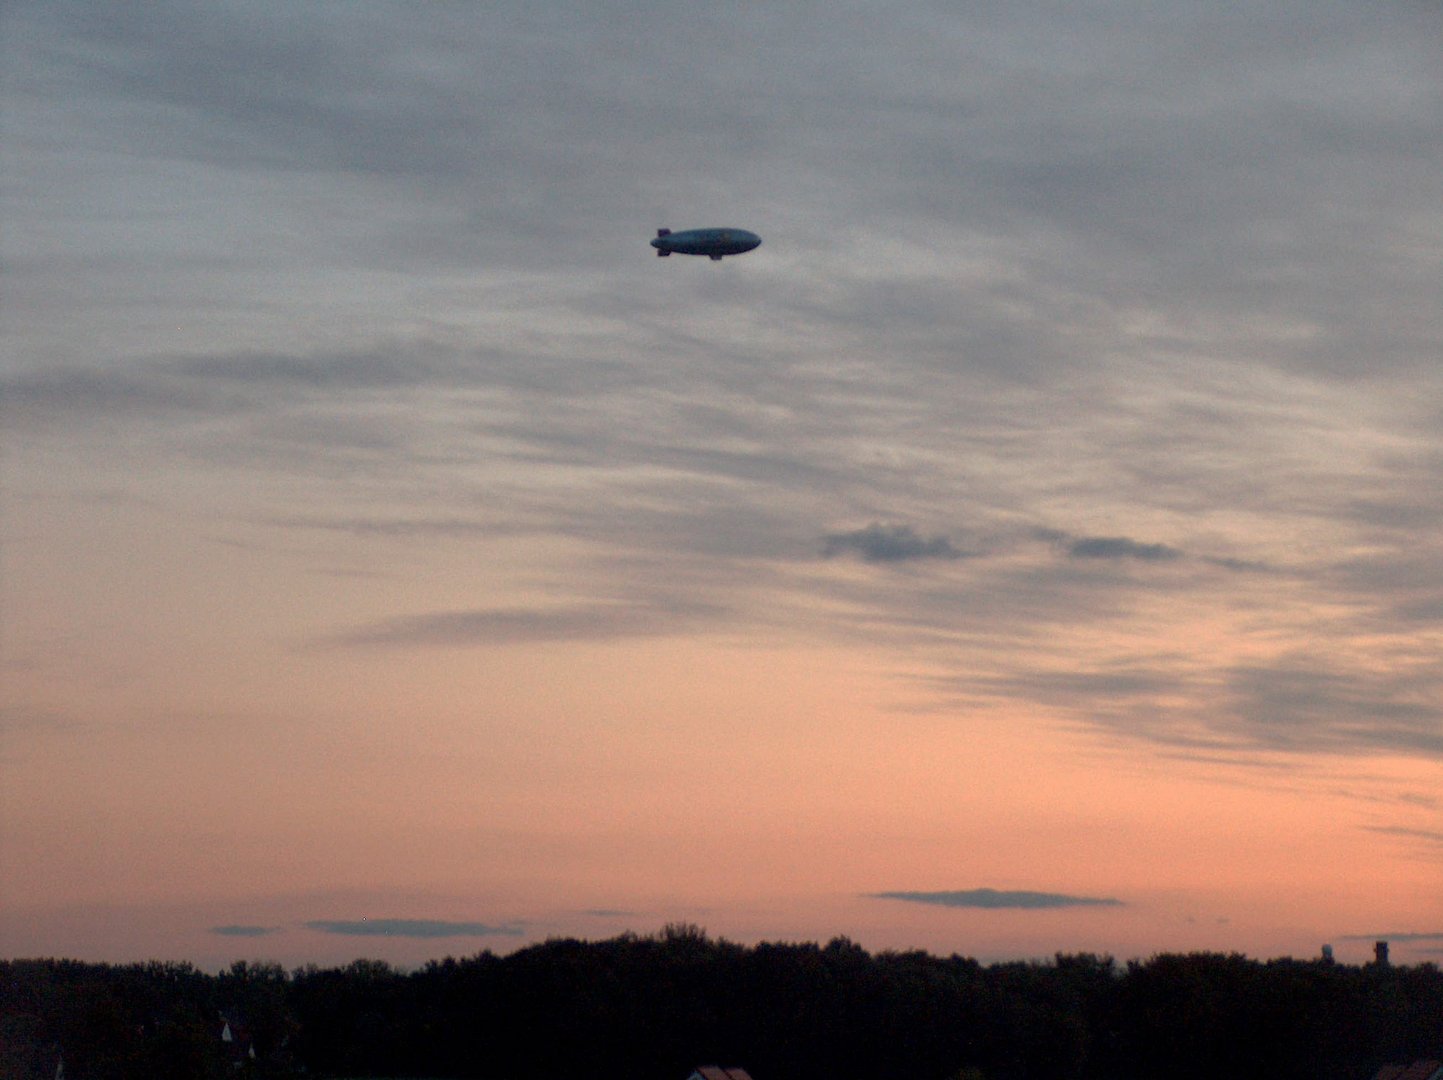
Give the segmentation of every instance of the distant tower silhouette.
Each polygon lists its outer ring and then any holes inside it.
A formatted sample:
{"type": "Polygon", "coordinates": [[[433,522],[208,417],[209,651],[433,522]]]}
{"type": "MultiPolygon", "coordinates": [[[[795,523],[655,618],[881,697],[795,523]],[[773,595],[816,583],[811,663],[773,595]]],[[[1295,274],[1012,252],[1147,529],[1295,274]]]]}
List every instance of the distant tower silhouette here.
{"type": "Polygon", "coordinates": [[[1332,944],[1324,944],[1322,947],[1322,962],[1326,964],[1330,964],[1334,962],[1334,953],[1332,944]]]}
{"type": "Polygon", "coordinates": [[[1389,967],[1389,946],[1387,940],[1380,940],[1375,943],[1375,962],[1378,967],[1389,967]]]}

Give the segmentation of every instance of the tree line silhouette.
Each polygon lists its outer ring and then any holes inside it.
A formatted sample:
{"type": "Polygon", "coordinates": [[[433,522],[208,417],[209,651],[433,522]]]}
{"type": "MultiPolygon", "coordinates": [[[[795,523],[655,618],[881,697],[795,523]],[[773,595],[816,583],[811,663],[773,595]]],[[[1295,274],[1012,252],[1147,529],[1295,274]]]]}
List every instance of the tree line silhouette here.
{"type": "Polygon", "coordinates": [[[758,1080],[1127,1080],[1270,1077],[1282,1080],[1366,1080],[1384,1063],[1443,1056],[1443,975],[1437,966],[1344,965],[1328,961],[1256,960],[1237,954],[1166,954],[1120,964],[1108,956],[1060,954],[1050,961],[990,964],[915,951],[870,953],[844,937],[821,944],[764,943],[749,947],[709,937],[696,926],[670,925],[658,934],[593,941],[553,939],[502,957],[488,951],[403,972],[374,959],[287,972],[277,964],[239,962],[215,976],[183,963],[107,965],[64,960],[0,961],[0,1080],[51,1080],[63,1058],[65,1080],[128,1080],[134,1078],[448,1077],[499,1080],[682,1080],[700,1064],[742,1065],[758,1080]]]}

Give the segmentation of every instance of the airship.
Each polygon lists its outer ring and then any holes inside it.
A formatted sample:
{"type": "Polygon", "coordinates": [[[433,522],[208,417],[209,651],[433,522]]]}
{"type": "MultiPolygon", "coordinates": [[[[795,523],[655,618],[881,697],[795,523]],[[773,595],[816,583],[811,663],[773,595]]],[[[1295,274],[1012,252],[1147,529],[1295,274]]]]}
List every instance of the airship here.
{"type": "Polygon", "coordinates": [[[753,232],[734,228],[701,228],[674,232],[666,228],[659,228],[656,237],[650,241],[658,256],[665,257],[674,253],[703,256],[718,261],[727,255],[737,255],[754,249],[762,243],[761,238],[753,232]]]}

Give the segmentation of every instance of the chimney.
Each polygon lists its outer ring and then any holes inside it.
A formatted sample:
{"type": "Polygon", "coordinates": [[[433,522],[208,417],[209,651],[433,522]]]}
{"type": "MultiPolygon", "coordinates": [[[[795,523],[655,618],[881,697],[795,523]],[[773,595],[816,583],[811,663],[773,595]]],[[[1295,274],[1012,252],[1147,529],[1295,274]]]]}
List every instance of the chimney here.
{"type": "Polygon", "coordinates": [[[1389,967],[1389,948],[1387,940],[1380,940],[1375,943],[1375,962],[1378,967],[1389,967]]]}

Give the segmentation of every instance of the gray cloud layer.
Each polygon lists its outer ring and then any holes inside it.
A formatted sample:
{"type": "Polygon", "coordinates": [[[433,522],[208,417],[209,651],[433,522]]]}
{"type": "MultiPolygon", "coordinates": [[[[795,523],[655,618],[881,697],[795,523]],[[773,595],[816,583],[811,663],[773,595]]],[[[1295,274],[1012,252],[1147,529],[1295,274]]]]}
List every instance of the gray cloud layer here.
{"type": "MultiPolygon", "coordinates": [[[[412,11],[408,6],[16,4],[5,13],[7,323],[15,329],[0,374],[4,426],[32,452],[126,484],[184,474],[205,489],[255,493],[234,519],[261,523],[276,544],[323,529],[359,561],[403,574],[443,543],[563,538],[577,554],[547,582],[550,604],[507,607],[478,597],[338,628],[328,644],[446,648],[794,625],[896,652],[941,709],[1004,698],[1179,752],[1443,755],[1443,384],[1437,279],[1443,260],[1443,87],[1437,77],[1438,12],[1425,4],[1369,9],[1327,0],[1305,5],[1057,4],[970,12],[930,3],[892,11],[746,3],[723,14],[658,4],[563,11],[516,3],[412,11]],[[654,227],[709,221],[755,226],[768,241],[756,255],[715,265],[652,259],[644,241],[654,227]],[[728,62],[699,66],[657,41],[701,41],[728,62]],[[1216,623],[1228,618],[1250,657],[1215,656],[1216,623]]],[[[48,491],[53,476],[14,465],[19,485],[48,491]]]]}

